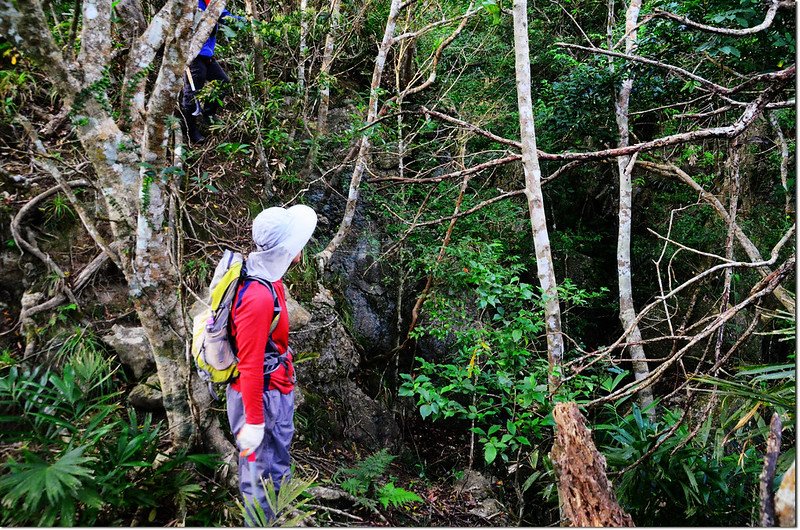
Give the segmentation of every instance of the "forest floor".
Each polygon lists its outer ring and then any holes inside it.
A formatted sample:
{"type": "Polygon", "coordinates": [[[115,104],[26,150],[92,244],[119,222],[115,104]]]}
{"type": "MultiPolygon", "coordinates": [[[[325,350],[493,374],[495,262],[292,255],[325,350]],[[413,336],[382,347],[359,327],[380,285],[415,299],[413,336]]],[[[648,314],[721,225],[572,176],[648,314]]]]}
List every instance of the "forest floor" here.
{"type": "MultiPolygon", "coordinates": [[[[325,501],[330,510],[316,509],[315,524],[328,526],[427,527],[469,527],[502,526],[508,524],[509,513],[503,512],[485,518],[477,514],[484,499],[467,490],[457,479],[463,476],[469,464],[468,444],[456,433],[447,434],[441,429],[435,433],[424,428],[406,436],[405,443],[397,452],[399,456],[388,466],[380,482],[391,482],[397,487],[416,493],[424,501],[386,509],[376,501],[374,510],[350,500],[325,501]]],[[[325,487],[333,487],[342,480],[340,470],[357,466],[369,453],[336,442],[325,444],[324,448],[312,448],[298,440],[292,449],[299,473],[319,475],[315,483],[325,487]]],[[[496,492],[503,483],[493,479],[492,491],[496,492]]],[[[312,504],[321,505],[320,500],[313,500],[312,504]]]]}
{"type": "MultiPolygon", "coordinates": [[[[348,500],[324,501],[329,510],[315,508],[314,524],[326,526],[423,527],[470,527],[493,526],[498,524],[469,512],[479,507],[480,502],[467,492],[460,492],[453,486],[453,477],[429,478],[421,479],[402,465],[392,465],[389,472],[395,485],[414,492],[423,499],[424,503],[414,503],[396,508],[384,509],[378,502],[375,510],[348,500]]],[[[324,457],[313,453],[307,447],[293,451],[299,469],[307,472],[312,469],[320,471],[316,483],[326,485],[330,483],[337,469],[348,466],[348,462],[357,462],[359,458],[354,451],[342,448],[331,450],[324,457]]],[[[313,500],[312,505],[321,506],[321,501],[313,500]]]]}

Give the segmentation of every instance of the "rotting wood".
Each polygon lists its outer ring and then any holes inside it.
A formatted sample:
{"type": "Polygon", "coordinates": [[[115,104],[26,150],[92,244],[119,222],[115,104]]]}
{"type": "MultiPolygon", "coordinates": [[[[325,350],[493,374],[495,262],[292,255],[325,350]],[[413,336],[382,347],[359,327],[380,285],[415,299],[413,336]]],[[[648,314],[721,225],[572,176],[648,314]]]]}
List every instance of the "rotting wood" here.
{"type": "Polygon", "coordinates": [[[585,419],[574,402],[556,404],[553,411],[555,422],[556,439],[550,455],[556,472],[563,526],[582,527],[631,527],[635,526],[630,516],[619,506],[611,484],[606,475],[606,460],[597,450],[591,438],[591,434],[585,423],[585,419]]]}
{"type": "Polygon", "coordinates": [[[774,505],[779,527],[796,527],[796,462],[793,462],[790,467],[784,475],[779,488],[774,497],[774,505]]]}

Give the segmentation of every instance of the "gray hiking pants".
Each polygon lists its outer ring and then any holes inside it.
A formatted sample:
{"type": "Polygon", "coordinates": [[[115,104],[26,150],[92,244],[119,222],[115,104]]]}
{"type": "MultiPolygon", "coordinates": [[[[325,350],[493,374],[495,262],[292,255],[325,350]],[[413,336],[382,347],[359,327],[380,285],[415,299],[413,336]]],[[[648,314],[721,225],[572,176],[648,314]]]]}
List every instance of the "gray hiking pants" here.
{"type": "MultiPolygon", "coordinates": [[[[265,433],[262,442],[255,452],[255,460],[251,461],[246,457],[239,457],[239,486],[243,499],[252,504],[254,499],[260,504],[269,520],[273,519],[274,515],[269,507],[261,480],[272,480],[276,491],[280,489],[282,481],[290,479],[290,447],[294,431],[293,415],[294,411],[294,391],[284,395],[278,390],[264,390],[264,400],[265,433]]],[[[226,391],[227,401],[227,414],[234,438],[246,422],[241,394],[229,386],[226,391]]]]}

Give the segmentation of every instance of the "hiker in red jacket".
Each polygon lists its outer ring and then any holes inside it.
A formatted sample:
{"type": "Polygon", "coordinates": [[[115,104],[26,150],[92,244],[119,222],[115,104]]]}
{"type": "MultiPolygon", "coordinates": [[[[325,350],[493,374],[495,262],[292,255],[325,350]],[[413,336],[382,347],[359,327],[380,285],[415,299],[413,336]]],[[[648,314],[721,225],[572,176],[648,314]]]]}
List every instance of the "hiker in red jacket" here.
{"type": "Polygon", "coordinates": [[[240,451],[239,466],[239,485],[243,498],[250,504],[257,500],[270,520],[274,517],[266,501],[261,479],[272,480],[277,492],[283,481],[290,478],[290,446],[293,434],[294,392],[295,379],[292,352],[288,345],[289,321],[282,278],[289,266],[299,261],[304,247],[315,229],[317,217],[313,209],[304,205],[296,205],[289,208],[272,207],[261,212],[253,222],[253,240],[257,250],[249,255],[245,263],[247,278],[239,287],[234,299],[231,312],[231,335],[237,348],[239,377],[227,387],[227,410],[230,425],[240,451]]]}

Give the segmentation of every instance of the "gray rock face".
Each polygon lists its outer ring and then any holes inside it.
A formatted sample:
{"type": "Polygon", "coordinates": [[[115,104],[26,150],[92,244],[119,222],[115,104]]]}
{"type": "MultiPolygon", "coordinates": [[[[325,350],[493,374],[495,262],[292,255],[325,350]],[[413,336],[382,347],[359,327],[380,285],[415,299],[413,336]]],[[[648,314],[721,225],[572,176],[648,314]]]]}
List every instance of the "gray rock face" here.
{"type": "Polygon", "coordinates": [[[113,348],[122,364],[130,368],[138,381],[148,374],[155,370],[155,364],[148,340],[142,327],[126,327],[119,325],[112,326],[112,333],[103,337],[103,340],[113,348]]]}
{"type": "Polygon", "coordinates": [[[355,370],[360,361],[354,345],[339,319],[331,293],[322,286],[312,301],[312,317],[307,326],[291,333],[290,342],[300,361],[296,366],[298,381],[313,388],[323,388],[338,380],[345,379],[355,370]],[[307,362],[302,360],[307,355],[313,357],[307,362]]]}
{"type": "Polygon", "coordinates": [[[302,389],[330,398],[341,405],[341,415],[344,420],[343,437],[368,449],[375,450],[392,445],[398,441],[399,429],[391,413],[382,403],[371,398],[348,378],[358,367],[360,358],[352,341],[340,320],[330,291],[319,285],[319,291],[312,301],[312,318],[306,327],[292,334],[290,340],[300,362],[296,363],[297,380],[302,389]]]}
{"type": "Polygon", "coordinates": [[[343,380],[338,388],[345,410],[345,438],[352,441],[361,446],[373,449],[388,447],[393,448],[399,441],[400,430],[390,413],[383,404],[369,397],[353,382],[349,380],[343,380]]]}
{"type": "Polygon", "coordinates": [[[157,374],[153,374],[144,382],[136,386],[131,392],[128,397],[129,403],[137,409],[145,411],[150,411],[155,412],[163,410],[162,393],[160,387],[160,383],[157,374]]]}
{"type": "Polygon", "coordinates": [[[492,483],[496,480],[492,477],[487,477],[475,470],[468,470],[462,478],[456,481],[454,487],[458,495],[465,494],[471,497],[476,501],[476,506],[468,512],[489,521],[496,519],[493,523],[502,526],[506,521],[504,506],[495,498],[492,488],[492,483]]]}
{"type": "Polygon", "coordinates": [[[379,264],[375,264],[375,257],[380,255],[381,249],[378,241],[367,235],[360,238],[353,249],[335,253],[331,263],[331,270],[341,278],[341,287],[352,318],[351,330],[359,344],[364,350],[366,356],[381,355],[394,347],[395,333],[396,296],[383,285],[384,272],[379,264]]]}

